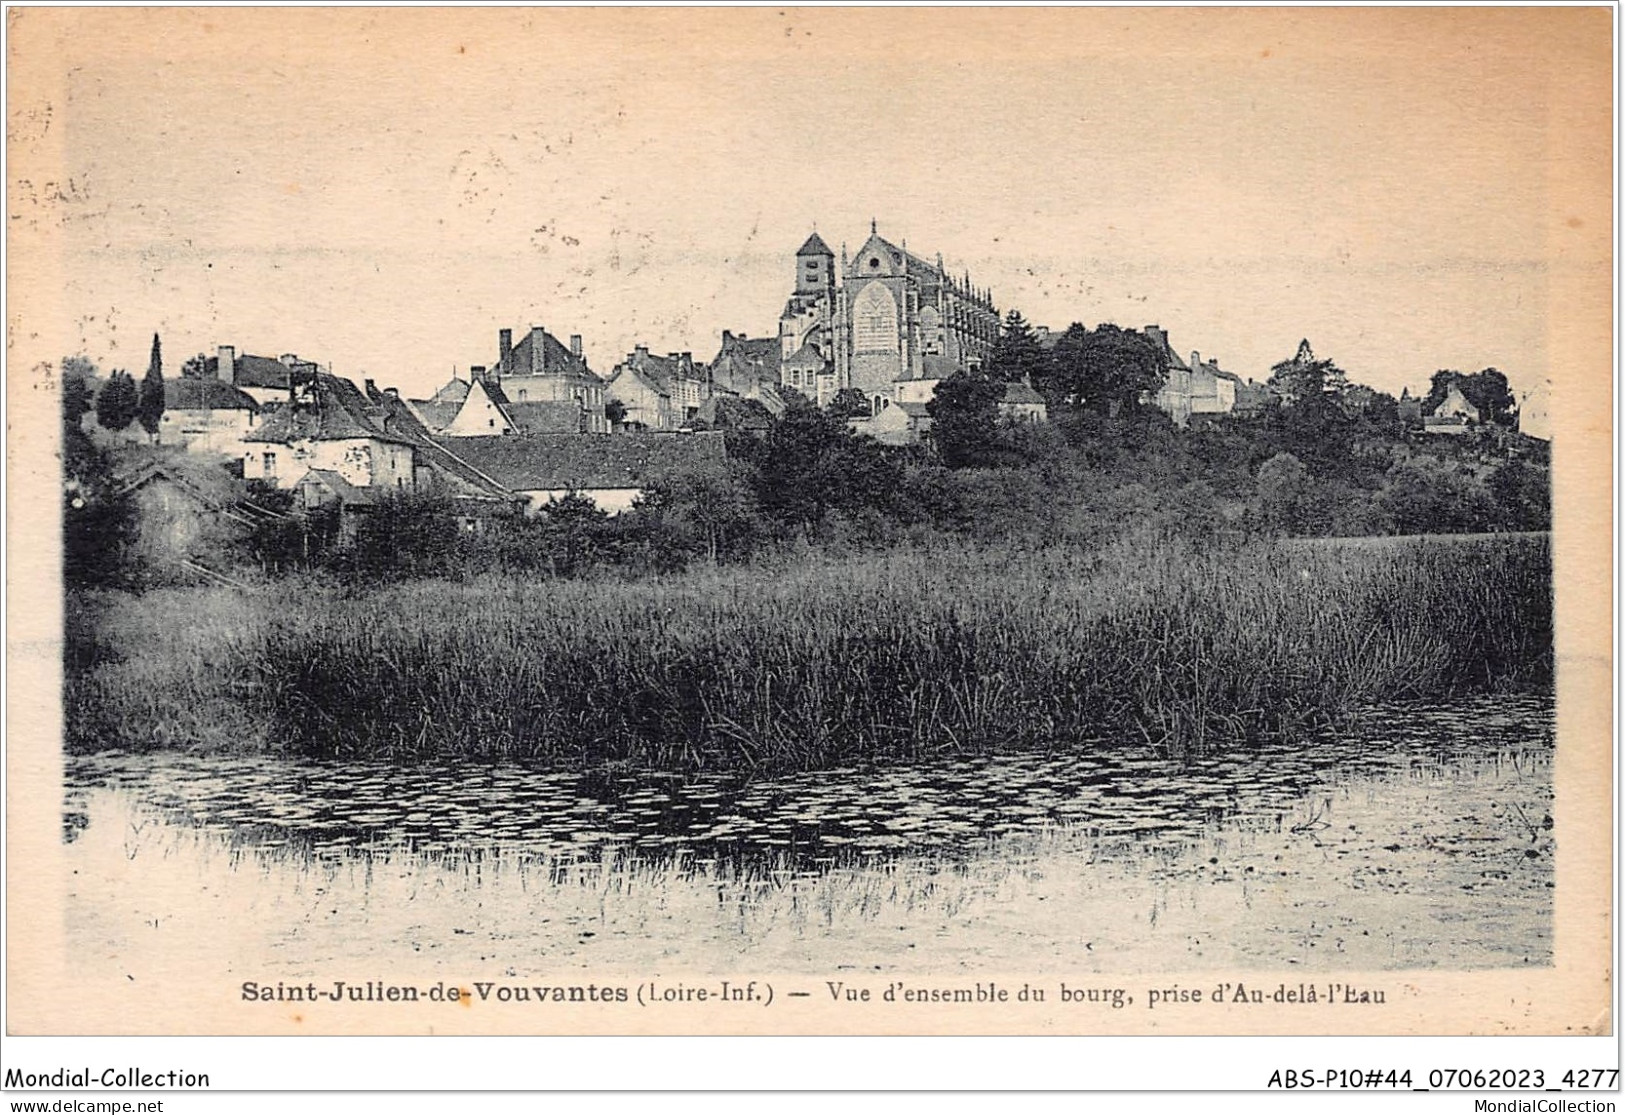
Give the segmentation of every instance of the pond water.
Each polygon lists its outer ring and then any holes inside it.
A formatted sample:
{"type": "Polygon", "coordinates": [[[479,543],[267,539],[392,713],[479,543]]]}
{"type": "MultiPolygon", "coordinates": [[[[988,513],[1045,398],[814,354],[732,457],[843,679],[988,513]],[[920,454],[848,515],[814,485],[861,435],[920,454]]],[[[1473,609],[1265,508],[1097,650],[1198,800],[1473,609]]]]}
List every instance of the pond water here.
{"type": "Polygon", "coordinates": [[[248,912],[261,939],[243,944],[310,963],[410,949],[442,961],[686,964],[714,969],[769,963],[794,968],[901,966],[922,955],[966,969],[1054,961],[1101,971],[1227,966],[1470,967],[1550,964],[1553,880],[1552,701],[1539,696],[1497,696],[1439,706],[1371,709],[1354,730],[1180,765],[1136,747],[1089,746],[1079,753],[1031,754],[768,779],[652,773],[560,773],[509,766],[425,766],[109,753],[68,759],[64,838],[76,873],[77,930],[116,955],[142,943],[132,924],[197,921],[192,931],[207,936],[211,917],[248,912]],[[198,909],[156,908],[152,893],[204,895],[198,909]]]}

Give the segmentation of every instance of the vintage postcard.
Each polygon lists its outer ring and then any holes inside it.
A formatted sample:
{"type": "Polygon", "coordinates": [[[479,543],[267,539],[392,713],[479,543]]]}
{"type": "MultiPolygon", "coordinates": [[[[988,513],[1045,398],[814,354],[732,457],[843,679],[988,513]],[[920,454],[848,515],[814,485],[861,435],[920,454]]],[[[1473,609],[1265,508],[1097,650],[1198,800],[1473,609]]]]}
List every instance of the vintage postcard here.
{"type": "Polygon", "coordinates": [[[10,1035],[656,1034],[1573,1035],[1612,1033],[1612,11],[1606,8],[192,9],[10,8],[7,32],[7,1024],[10,1035]]]}

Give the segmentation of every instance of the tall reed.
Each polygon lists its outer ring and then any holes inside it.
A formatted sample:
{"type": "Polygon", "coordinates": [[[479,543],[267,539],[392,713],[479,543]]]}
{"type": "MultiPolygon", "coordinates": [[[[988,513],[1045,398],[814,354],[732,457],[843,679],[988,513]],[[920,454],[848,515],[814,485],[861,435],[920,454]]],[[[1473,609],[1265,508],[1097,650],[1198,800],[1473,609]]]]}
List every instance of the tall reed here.
{"type": "MultiPolygon", "coordinates": [[[[813,551],[804,560],[646,580],[417,582],[353,595],[314,583],[286,582],[239,601],[204,591],[203,633],[69,677],[71,746],[266,746],[318,756],[521,759],[567,766],[612,764],[775,771],[1034,747],[1112,746],[1145,740],[1165,754],[1188,755],[1318,725],[1378,699],[1429,698],[1551,678],[1550,555],[1543,535],[1255,545],[1209,554],[1181,544],[1104,551],[981,549],[904,550],[838,562],[813,551]],[[223,739],[215,719],[244,738],[223,739]]],[[[176,624],[198,613],[181,596],[124,602],[129,613],[171,604],[176,624]]]]}

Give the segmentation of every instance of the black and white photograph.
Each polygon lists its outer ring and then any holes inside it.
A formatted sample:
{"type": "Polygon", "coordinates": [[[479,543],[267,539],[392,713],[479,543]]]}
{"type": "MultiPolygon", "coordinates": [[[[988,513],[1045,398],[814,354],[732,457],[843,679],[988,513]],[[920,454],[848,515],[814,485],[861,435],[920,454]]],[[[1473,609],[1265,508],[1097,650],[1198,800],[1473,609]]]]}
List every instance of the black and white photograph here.
{"type": "Polygon", "coordinates": [[[1596,8],[720,9],[11,8],[8,12],[8,1034],[26,1035],[643,1034],[1612,1034],[1612,9],[1596,8]]]}

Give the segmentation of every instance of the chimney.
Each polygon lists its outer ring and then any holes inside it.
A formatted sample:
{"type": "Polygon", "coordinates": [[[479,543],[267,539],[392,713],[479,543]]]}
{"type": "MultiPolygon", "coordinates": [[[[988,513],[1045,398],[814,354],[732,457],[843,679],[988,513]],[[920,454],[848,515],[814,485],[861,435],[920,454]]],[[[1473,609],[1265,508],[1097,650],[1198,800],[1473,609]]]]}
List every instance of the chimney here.
{"type": "Polygon", "coordinates": [[[231,345],[219,345],[217,351],[217,377],[225,383],[235,383],[235,348],[231,345]]]}
{"type": "Polygon", "coordinates": [[[374,379],[369,377],[364,379],[364,393],[369,400],[375,400],[380,396],[374,379]]]}
{"type": "Polygon", "coordinates": [[[1201,365],[1200,353],[1196,350],[1192,350],[1189,363],[1193,371],[1200,369],[1201,365]]]}
{"type": "Polygon", "coordinates": [[[531,374],[540,374],[546,370],[546,350],[545,345],[546,331],[543,326],[532,324],[529,336],[530,346],[530,366],[529,370],[531,374]]]}
{"type": "Polygon", "coordinates": [[[649,355],[649,350],[647,345],[640,344],[635,346],[634,355],[635,361],[640,365],[646,361],[649,355]]]}
{"type": "Polygon", "coordinates": [[[400,400],[400,393],[398,387],[391,386],[383,389],[383,394],[393,399],[400,400]]]}
{"type": "Polygon", "coordinates": [[[286,366],[291,367],[295,366],[299,361],[297,355],[292,353],[284,353],[279,358],[279,362],[286,366]]]}
{"type": "Polygon", "coordinates": [[[583,352],[582,335],[573,333],[570,337],[570,349],[573,355],[578,361],[582,359],[583,352]]]}
{"type": "Polygon", "coordinates": [[[512,330],[505,328],[499,330],[499,362],[498,367],[502,372],[511,371],[512,357],[512,330]]]}
{"type": "Polygon", "coordinates": [[[470,376],[471,382],[484,382],[486,378],[487,367],[482,365],[474,365],[470,367],[470,376]]]}
{"type": "Polygon", "coordinates": [[[728,345],[734,339],[731,331],[725,328],[722,332],[722,339],[724,346],[728,345]]]}

